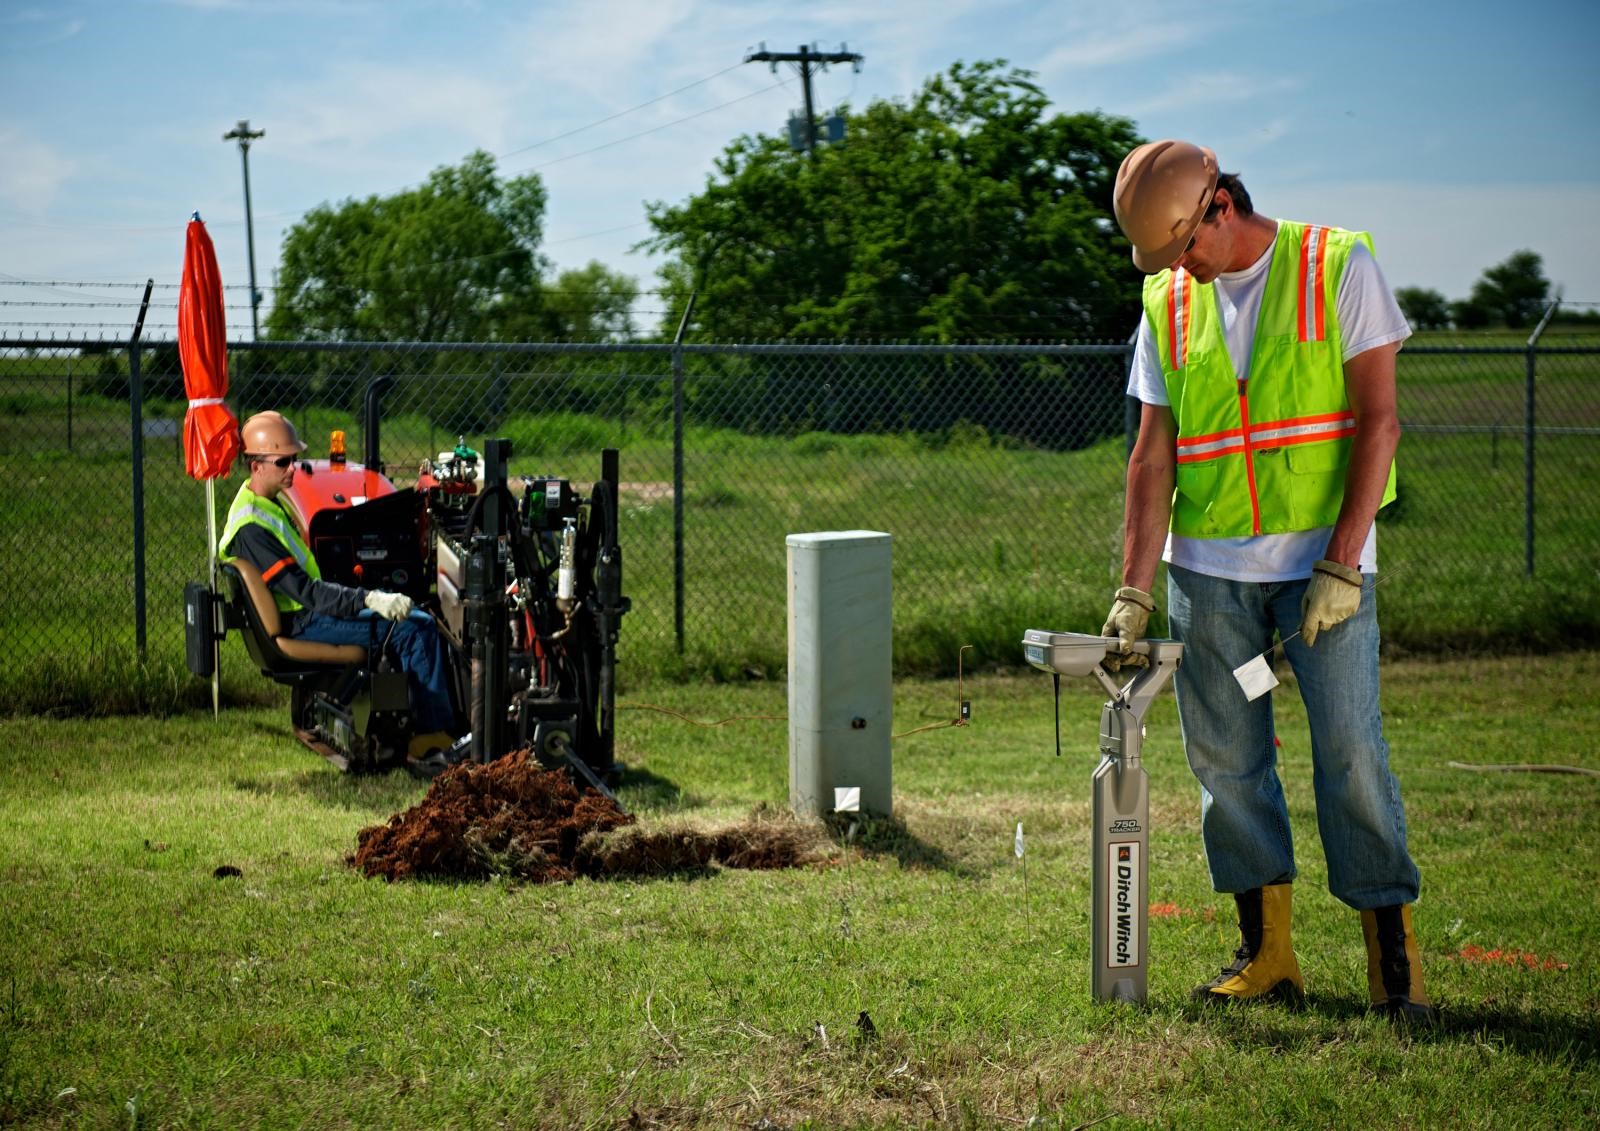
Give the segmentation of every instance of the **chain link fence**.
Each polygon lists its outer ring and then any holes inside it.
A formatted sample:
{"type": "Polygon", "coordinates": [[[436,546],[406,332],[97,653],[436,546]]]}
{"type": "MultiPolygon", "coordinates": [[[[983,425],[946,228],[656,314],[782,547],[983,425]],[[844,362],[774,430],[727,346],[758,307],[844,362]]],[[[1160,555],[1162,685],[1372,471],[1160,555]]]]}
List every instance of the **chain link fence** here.
{"type": "MultiPolygon", "coordinates": [[[[936,672],[1013,662],[1024,627],[1096,630],[1120,568],[1123,473],[1135,418],[1124,395],[1127,344],[977,346],[797,345],[400,345],[245,343],[230,346],[230,405],[240,417],[269,406],[287,413],[318,458],[336,429],[347,432],[352,459],[363,453],[362,398],[375,377],[395,378],[383,401],[381,456],[397,486],[412,482],[422,461],[457,444],[509,437],[512,473],[569,478],[586,491],[608,446],[621,449],[624,582],[635,608],[622,625],[621,675],[777,676],[786,655],[786,534],[864,528],[893,534],[895,651],[900,670],[936,672]]],[[[1386,641],[1415,650],[1539,636],[1538,610],[1556,599],[1587,604],[1587,632],[1594,633],[1600,579],[1600,346],[1409,346],[1400,360],[1400,497],[1380,518],[1381,569],[1400,571],[1383,596],[1386,641]]],[[[42,339],[0,342],[0,461],[9,487],[0,514],[0,634],[11,658],[69,664],[103,649],[133,649],[183,665],[182,585],[207,573],[206,488],[185,477],[181,433],[186,401],[174,343],[98,344],[42,339]]],[[[244,473],[240,467],[214,491],[219,524],[244,473]]],[[[231,675],[258,679],[232,645],[231,675]]]]}

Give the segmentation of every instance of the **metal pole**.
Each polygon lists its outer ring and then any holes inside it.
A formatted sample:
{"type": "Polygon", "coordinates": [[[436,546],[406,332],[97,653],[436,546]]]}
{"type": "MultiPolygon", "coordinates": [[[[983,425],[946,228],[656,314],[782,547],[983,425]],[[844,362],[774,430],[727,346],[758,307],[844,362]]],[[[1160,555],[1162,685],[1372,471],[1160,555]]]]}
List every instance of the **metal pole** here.
{"type": "Polygon", "coordinates": [[[1141,415],[1140,403],[1126,391],[1130,382],[1139,331],[1135,329],[1129,339],[1127,352],[1125,358],[1123,387],[1125,446],[1125,457],[1131,457],[1137,436],[1141,415]]]}
{"type": "Polygon", "coordinates": [[[790,62],[798,64],[797,69],[801,77],[804,94],[805,127],[804,140],[806,153],[814,159],[816,134],[811,83],[814,68],[825,68],[827,64],[849,62],[859,72],[864,56],[847,51],[842,43],[839,51],[825,53],[812,50],[808,45],[801,45],[797,53],[768,52],[763,44],[761,50],[747,54],[743,62],[768,61],[775,74],[778,62],[790,62]]]}
{"type": "Polygon", "coordinates": [[[799,49],[800,60],[799,65],[804,94],[805,128],[804,136],[806,152],[810,158],[815,158],[815,120],[811,84],[811,55],[806,45],[801,45],[799,49]]]}
{"type": "MultiPolygon", "coordinates": [[[[217,541],[215,491],[215,478],[205,480],[208,547],[207,551],[209,599],[214,600],[218,589],[217,570],[217,541]]],[[[220,644],[222,638],[213,631],[211,642],[211,660],[212,674],[211,685],[214,719],[220,718],[220,644]]]]}
{"type": "Polygon", "coordinates": [[[256,283],[256,274],[253,243],[253,229],[250,186],[248,167],[248,153],[251,141],[264,135],[264,130],[250,131],[248,120],[240,120],[235,129],[223,135],[223,140],[237,140],[241,152],[246,218],[249,277],[250,281],[253,340],[259,340],[259,330],[258,311],[260,296],[256,283]]]}
{"type": "Polygon", "coordinates": [[[132,503],[136,650],[141,664],[146,657],[147,627],[144,509],[142,390],[139,342],[153,287],[153,278],[148,280],[129,345],[131,441],[132,455],[132,503]]]}
{"type": "Polygon", "coordinates": [[[672,360],[673,382],[673,526],[674,556],[674,619],[676,650],[680,656],[684,651],[685,641],[684,515],[684,425],[685,375],[682,344],[697,298],[697,291],[692,291],[674,338],[672,360]]]}
{"type": "Polygon", "coordinates": [[[1526,350],[1525,383],[1525,572],[1530,579],[1535,574],[1535,458],[1536,350],[1538,341],[1560,304],[1558,297],[1549,306],[1527,341],[1526,350]]]}

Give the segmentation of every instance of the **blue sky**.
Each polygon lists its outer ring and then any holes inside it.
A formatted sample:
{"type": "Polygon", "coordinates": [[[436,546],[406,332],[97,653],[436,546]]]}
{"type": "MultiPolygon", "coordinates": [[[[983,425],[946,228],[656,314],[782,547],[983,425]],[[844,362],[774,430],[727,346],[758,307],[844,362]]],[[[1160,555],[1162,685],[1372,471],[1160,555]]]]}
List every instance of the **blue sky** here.
{"type": "Polygon", "coordinates": [[[862,71],[832,67],[813,86],[819,107],[907,97],[954,61],[1000,58],[1033,71],[1059,111],[1099,109],[1133,118],[1145,137],[1178,136],[1213,146],[1266,214],[1370,229],[1391,282],[1464,297],[1483,270],[1523,247],[1537,251],[1568,301],[1600,303],[1600,71],[1586,55],[1600,38],[1600,5],[1579,0],[1484,3],[1099,0],[816,0],[807,6],[774,0],[531,0],[0,0],[0,332],[125,336],[143,280],[159,284],[147,333],[171,333],[187,215],[200,210],[217,245],[234,337],[249,337],[247,252],[239,149],[221,138],[241,118],[266,132],[249,153],[258,281],[269,298],[283,231],[315,205],[401,190],[479,147],[497,156],[503,174],[539,173],[549,192],[546,253],[563,269],[596,259],[653,287],[655,260],[629,248],[648,235],[643,201],[679,202],[703,187],[715,157],[740,133],[779,134],[802,95],[795,75],[739,61],[760,43],[790,52],[804,42],[863,53],[862,71]]]}

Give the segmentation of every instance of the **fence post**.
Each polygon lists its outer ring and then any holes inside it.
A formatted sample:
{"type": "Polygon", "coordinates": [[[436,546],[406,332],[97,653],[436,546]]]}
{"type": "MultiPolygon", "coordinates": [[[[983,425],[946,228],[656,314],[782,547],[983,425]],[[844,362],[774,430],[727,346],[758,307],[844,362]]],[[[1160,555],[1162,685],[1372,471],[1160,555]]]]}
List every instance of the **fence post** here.
{"type": "Polygon", "coordinates": [[[1136,440],[1140,417],[1139,402],[1126,393],[1131,377],[1139,330],[1136,328],[1128,340],[1125,358],[1125,366],[1123,392],[1125,441],[1126,455],[1130,457],[1136,440]]]}
{"type": "Polygon", "coordinates": [[[131,438],[132,450],[132,517],[133,527],[135,626],[137,656],[142,663],[146,657],[147,624],[145,555],[142,390],[139,342],[153,287],[153,278],[148,281],[129,343],[131,438]]]}
{"type": "Polygon", "coordinates": [[[685,373],[682,346],[684,336],[696,302],[697,293],[692,290],[673,342],[672,362],[673,384],[673,530],[674,552],[674,624],[676,652],[682,656],[685,646],[684,514],[684,393],[685,373]]]}
{"type": "Polygon", "coordinates": [[[1525,572],[1530,579],[1535,574],[1535,450],[1536,356],[1537,343],[1560,304],[1559,298],[1552,301],[1527,341],[1525,375],[1525,572]]]}

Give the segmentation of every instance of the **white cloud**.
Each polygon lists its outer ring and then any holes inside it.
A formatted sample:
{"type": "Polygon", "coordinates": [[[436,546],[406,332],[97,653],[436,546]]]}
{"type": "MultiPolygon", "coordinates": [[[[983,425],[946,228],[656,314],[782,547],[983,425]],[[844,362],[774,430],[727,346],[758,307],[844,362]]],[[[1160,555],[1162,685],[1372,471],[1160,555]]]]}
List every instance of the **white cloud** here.
{"type": "Polygon", "coordinates": [[[0,165],[0,200],[5,200],[29,216],[44,216],[60,188],[75,172],[78,163],[61,151],[14,127],[0,125],[0,151],[7,155],[0,165]]]}
{"type": "Polygon", "coordinates": [[[1161,86],[1135,98],[1118,101],[1118,112],[1136,119],[1179,115],[1199,119],[1208,109],[1246,105],[1273,106],[1299,91],[1304,83],[1290,77],[1265,77],[1245,72],[1205,71],[1167,73],[1161,86]]]}
{"type": "Polygon", "coordinates": [[[1139,26],[1124,28],[1086,28],[1086,34],[1069,33],[1062,44],[1049,52],[1038,64],[1038,69],[1045,78],[1053,78],[1070,69],[1124,65],[1175,52],[1196,41],[1191,24],[1184,22],[1175,26],[1139,26]]]}
{"type": "Polygon", "coordinates": [[[79,35],[88,24],[83,18],[60,19],[52,12],[38,8],[25,8],[6,13],[0,24],[17,29],[8,36],[4,46],[11,51],[30,51],[60,43],[79,35]]]}
{"type": "MultiPolygon", "coordinates": [[[[353,153],[381,165],[387,158],[395,168],[408,168],[418,135],[447,138],[454,149],[425,168],[412,168],[412,181],[420,180],[434,165],[455,162],[477,147],[493,151],[504,145],[513,108],[493,73],[465,66],[452,68],[407,62],[393,63],[339,63],[313,80],[297,82],[273,92],[271,116],[293,123],[292,129],[279,130],[272,146],[286,158],[331,168],[350,162],[353,153]]],[[[371,191],[386,191],[397,186],[374,187],[371,191]]]]}

